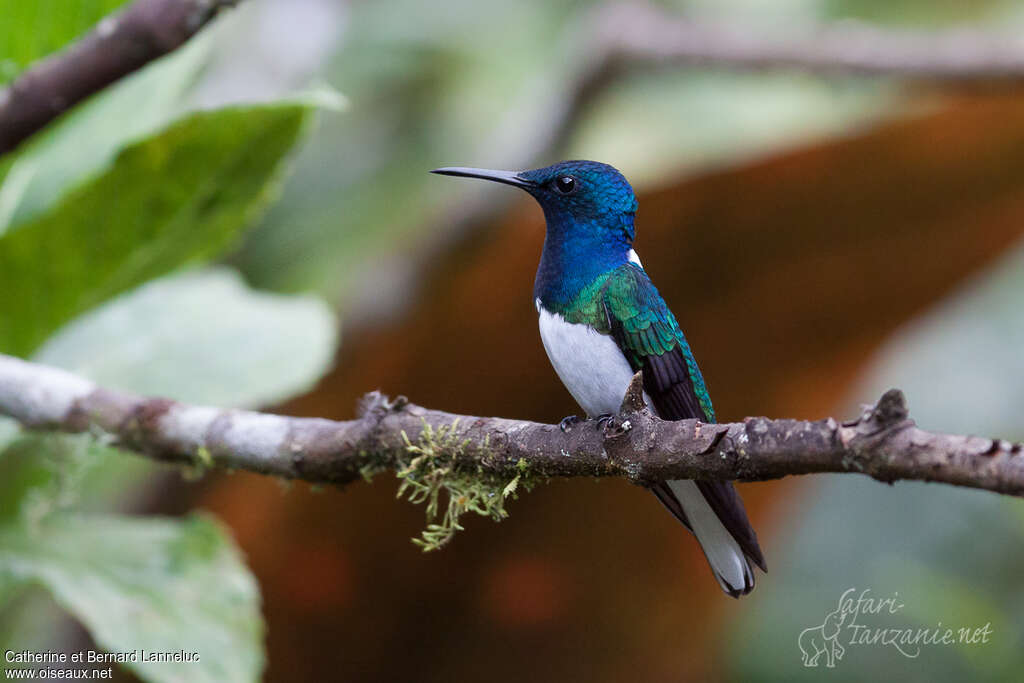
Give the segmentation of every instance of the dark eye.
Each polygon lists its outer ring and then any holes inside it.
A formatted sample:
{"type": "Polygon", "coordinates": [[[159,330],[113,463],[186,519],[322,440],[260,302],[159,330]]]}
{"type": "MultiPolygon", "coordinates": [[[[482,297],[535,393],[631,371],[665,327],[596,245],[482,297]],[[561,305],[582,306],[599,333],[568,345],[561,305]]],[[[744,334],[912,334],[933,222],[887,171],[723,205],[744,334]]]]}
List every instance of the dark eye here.
{"type": "Polygon", "coordinates": [[[568,175],[564,175],[557,178],[554,182],[554,187],[557,192],[564,195],[569,195],[576,191],[578,183],[574,177],[568,175]]]}

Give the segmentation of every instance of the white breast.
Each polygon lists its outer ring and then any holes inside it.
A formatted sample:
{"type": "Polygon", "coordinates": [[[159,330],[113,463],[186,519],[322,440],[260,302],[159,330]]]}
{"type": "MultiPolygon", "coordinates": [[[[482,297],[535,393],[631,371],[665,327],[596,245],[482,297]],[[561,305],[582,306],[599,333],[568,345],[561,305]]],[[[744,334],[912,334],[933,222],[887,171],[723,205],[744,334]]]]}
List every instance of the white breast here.
{"type": "Polygon", "coordinates": [[[540,307],[538,301],[540,335],[551,364],[566,387],[583,410],[592,417],[604,414],[617,414],[629,383],[634,373],[613,339],[607,335],[603,335],[586,325],[569,323],[560,315],[549,312],[540,307]]]}
{"type": "MultiPolygon", "coordinates": [[[[613,339],[585,325],[568,323],[562,316],[545,311],[537,299],[541,337],[551,363],[564,384],[581,407],[592,417],[604,414],[616,414],[634,373],[613,339]]],[[[726,592],[732,594],[741,589],[749,591],[753,584],[753,570],[737,542],[723,524],[694,482],[680,480],[666,482],[682,507],[691,528],[701,545],[716,578],[726,592]]],[[[644,400],[656,415],[649,398],[645,393],[644,400]]],[[[635,252],[631,252],[631,260],[635,258],[635,252]]]]}

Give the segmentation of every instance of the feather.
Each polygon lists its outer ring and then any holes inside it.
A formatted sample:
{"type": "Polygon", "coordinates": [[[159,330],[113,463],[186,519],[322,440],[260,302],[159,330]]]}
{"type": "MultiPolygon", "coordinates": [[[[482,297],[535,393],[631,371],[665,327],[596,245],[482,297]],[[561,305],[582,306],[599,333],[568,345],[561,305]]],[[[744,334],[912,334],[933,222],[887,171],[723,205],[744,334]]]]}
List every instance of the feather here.
{"type": "MultiPolygon", "coordinates": [[[[697,419],[706,422],[715,422],[715,416],[705,384],[687,343],[672,314],[642,268],[632,263],[617,268],[603,286],[605,314],[612,335],[633,370],[643,370],[644,388],[656,413],[664,420],[697,419]]],[[[697,536],[717,578],[727,592],[735,597],[753,589],[753,576],[746,562],[747,558],[764,571],[766,567],[762,551],[742,503],[731,482],[706,480],[694,482],[665,482],[652,487],[652,491],[671,513],[697,536]]]]}

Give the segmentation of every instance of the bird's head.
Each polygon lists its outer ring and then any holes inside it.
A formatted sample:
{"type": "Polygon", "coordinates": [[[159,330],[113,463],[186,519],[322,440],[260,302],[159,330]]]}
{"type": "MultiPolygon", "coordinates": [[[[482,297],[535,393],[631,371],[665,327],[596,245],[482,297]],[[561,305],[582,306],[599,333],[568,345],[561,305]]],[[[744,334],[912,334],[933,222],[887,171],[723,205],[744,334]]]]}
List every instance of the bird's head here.
{"type": "Polygon", "coordinates": [[[597,241],[612,247],[624,246],[628,252],[634,237],[634,218],[638,203],[630,185],[620,172],[610,165],[591,161],[564,161],[547,167],[517,172],[458,167],[439,168],[431,172],[445,175],[478,178],[520,187],[530,193],[542,207],[546,219],[549,239],[597,241]]]}

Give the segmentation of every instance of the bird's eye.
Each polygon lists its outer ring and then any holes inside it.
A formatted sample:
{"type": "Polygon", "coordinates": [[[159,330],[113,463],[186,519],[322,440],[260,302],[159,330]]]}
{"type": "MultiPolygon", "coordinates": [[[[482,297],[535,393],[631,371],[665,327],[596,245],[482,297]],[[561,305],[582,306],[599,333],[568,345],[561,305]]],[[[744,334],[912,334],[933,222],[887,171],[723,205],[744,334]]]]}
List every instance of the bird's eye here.
{"type": "Polygon", "coordinates": [[[568,175],[564,175],[557,178],[554,183],[554,187],[557,192],[563,195],[569,195],[576,191],[578,183],[574,177],[568,175]]]}

